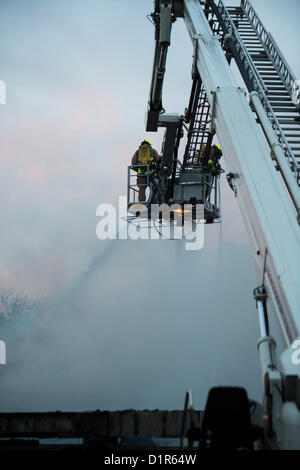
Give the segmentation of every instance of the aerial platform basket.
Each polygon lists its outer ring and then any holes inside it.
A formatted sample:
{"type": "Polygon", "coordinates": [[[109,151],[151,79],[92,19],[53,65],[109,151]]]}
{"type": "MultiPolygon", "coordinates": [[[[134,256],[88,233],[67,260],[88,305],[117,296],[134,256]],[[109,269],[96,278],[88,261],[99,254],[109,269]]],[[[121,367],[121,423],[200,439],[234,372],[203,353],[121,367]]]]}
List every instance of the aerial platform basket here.
{"type": "MultiPolygon", "coordinates": [[[[132,165],[128,166],[128,188],[127,193],[128,207],[128,211],[131,215],[141,218],[149,219],[153,218],[153,211],[150,207],[154,204],[165,204],[171,208],[174,207],[170,214],[170,220],[177,220],[189,214],[193,220],[197,220],[199,216],[197,210],[197,205],[203,205],[204,213],[204,219],[207,223],[220,222],[220,210],[219,205],[220,199],[219,178],[220,174],[212,175],[211,171],[206,167],[198,165],[191,165],[183,170],[181,166],[176,173],[174,181],[162,177],[158,174],[154,176],[148,165],[132,165]],[[139,202],[139,188],[143,186],[146,188],[146,199],[139,202]],[[145,176],[144,181],[138,183],[137,178],[140,175],[145,176]],[[138,169],[142,170],[142,173],[138,173],[138,169]]],[[[159,216],[163,219],[163,214],[159,216]]]]}

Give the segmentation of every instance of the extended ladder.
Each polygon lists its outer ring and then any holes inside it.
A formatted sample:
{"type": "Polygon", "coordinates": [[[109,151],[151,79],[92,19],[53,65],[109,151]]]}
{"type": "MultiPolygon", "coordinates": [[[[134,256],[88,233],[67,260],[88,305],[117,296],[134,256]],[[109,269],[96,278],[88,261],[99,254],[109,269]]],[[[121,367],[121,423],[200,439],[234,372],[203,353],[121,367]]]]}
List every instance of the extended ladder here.
{"type": "Polygon", "coordinates": [[[194,96],[192,91],[191,99],[192,103],[190,113],[187,109],[186,116],[188,121],[190,116],[190,122],[183,162],[185,167],[186,164],[193,165],[199,163],[199,159],[196,158],[199,154],[201,150],[208,148],[209,150],[212,139],[211,126],[210,105],[208,101],[206,93],[200,78],[199,77],[195,86],[195,91],[194,96]]]}
{"type": "Polygon", "coordinates": [[[241,7],[226,7],[222,0],[216,3],[212,0],[206,0],[205,5],[206,16],[209,18],[210,24],[219,24],[223,33],[222,44],[223,48],[232,52],[249,92],[257,91],[265,111],[277,137],[278,143],[282,148],[291,170],[300,186],[300,124],[299,105],[295,99],[298,82],[273,38],[271,34],[267,32],[257,14],[248,0],[241,0],[241,7]]]}

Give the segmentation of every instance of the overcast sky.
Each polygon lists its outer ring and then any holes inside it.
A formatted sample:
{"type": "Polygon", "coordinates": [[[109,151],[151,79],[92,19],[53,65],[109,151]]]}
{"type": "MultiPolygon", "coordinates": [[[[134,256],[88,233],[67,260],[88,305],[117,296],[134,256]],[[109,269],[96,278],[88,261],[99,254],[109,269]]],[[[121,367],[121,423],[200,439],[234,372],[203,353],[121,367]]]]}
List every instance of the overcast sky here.
{"type": "MultiPolygon", "coordinates": [[[[196,408],[203,408],[209,388],[213,385],[244,385],[252,399],[261,399],[259,359],[256,347],[259,331],[252,291],[257,285],[250,246],[236,201],[226,183],[222,183],[223,223],[205,226],[205,247],[199,252],[185,252],[183,241],[101,241],[96,238],[96,207],[103,202],[116,203],[120,195],[126,195],[127,165],[141,140],[147,136],[160,151],[162,133],[145,135],[144,120],[151,78],[154,44],[153,27],[146,17],[152,10],[152,0],[1,0],[0,7],[0,79],[7,83],[7,104],[0,107],[0,190],[1,234],[0,289],[14,288],[32,296],[46,298],[45,306],[38,314],[0,332],[0,338],[7,342],[7,365],[0,367],[0,411],[7,411],[147,408],[174,409],[182,408],[186,389],[192,388],[196,408]]],[[[296,76],[300,77],[299,40],[299,22],[300,4],[298,0],[252,0],[253,4],[268,30],[272,33],[296,76]]],[[[164,107],[170,112],[183,113],[188,103],[191,81],[192,46],[182,20],[174,23],[164,91],[164,107]]]]}

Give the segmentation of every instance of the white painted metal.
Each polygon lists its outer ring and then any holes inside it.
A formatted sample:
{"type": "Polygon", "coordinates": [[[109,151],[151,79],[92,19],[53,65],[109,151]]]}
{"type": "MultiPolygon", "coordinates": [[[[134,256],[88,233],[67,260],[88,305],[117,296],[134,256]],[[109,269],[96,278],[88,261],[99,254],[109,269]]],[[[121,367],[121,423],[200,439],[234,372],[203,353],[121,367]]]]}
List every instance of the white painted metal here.
{"type": "Polygon", "coordinates": [[[258,117],[269,144],[273,152],[275,158],[279,166],[289,192],[297,211],[297,219],[300,224],[300,192],[299,187],[291,171],[286,158],[285,159],[283,148],[278,142],[275,132],[272,127],[270,122],[266,115],[265,111],[260,100],[258,93],[254,91],[250,93],[250,99],[253,106],[258,117]]]}
{"type": "MultiPolygon", "coordinates": [[[[217,137],[221,145],[225,161],[232,172],[238,175],[234,182],[237,190],[237,196],[253,247],[259,283],[262,278],[265,248],[269,248],[266,260],[265,285],[270,300],[277,315],[287,348],[282,357],[283,377],[286,373],[297,375],[300,382],[300,366],[291,362],[291,344],[300,334],[300,233],[294,208],[287,194],[280,176],[276,171],[270,156],[270,149],[257,123],[248,103],[244,91],[238,87],[218,40],[213,34],[198,0],[184,0],[184,20],[193,44],[197,40],[197,65],[211,106],[215,95],[215,113],[214,120],[217,137]]],[[[282,398],[278,390],[279,372],[269,372],[274,415],[272,420],[279,438],[281,431],[281,418],[282,398]]],[[[300,448],[300,425],[297,417],[293,417],[293,425],[297,430],[293,438],[285,439],[280,437],[280,447],[285,448],[300,448]]]]}

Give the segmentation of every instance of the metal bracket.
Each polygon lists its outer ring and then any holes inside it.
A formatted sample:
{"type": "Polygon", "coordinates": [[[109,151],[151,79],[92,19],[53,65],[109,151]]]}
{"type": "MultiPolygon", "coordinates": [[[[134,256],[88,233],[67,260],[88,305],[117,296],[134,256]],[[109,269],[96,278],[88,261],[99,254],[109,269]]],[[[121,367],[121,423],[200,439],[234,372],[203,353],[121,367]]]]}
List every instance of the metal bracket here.
{"type": "Polygon", "coordinates": [[[209,42],[211,40],[218,40],[218,37],[212,33],[201,34],[199,33],[197,34],[193,34],[192,39],[193,37],[193,40],[201,39],[202,40],[205,42],[209,42]]]}
{"type": "Polygon", "coordinates": [[[268,248],[266,245],[264,255],[263,269],[262,276],[262,284],[254,289],[253,294],[256,301],[256,308],[257,306],[257,302],[260,301],[265,303],[267,301],[268,295],[265,286],[265,281],[266,265],[266,261],[268,252],[268,248]]]}
{"type": "Polygon", "coordinates": [[[194,74],[197,73],[197,66],[198,48],[198,44],[197,40],[200,39],[201,39],[205,42],[209,42],[208,41],[213,39],[214,41],[216,38],[216,36],[212,34],[194,34],[192,37],[192,38],[194,42],[194,52],[193,57],[192,74],[192,78],[194,74]]]}
{"type": "Polygon", "coordinates": [[[172,6],[171,2],[166,2],[166,4],[162,4],[160,10],[160,32],[159,41],[161,45],[164,44],[170,45],[171,30],[172,24],[172,6]]]}
{"type": "Polygon", "coordinates": [[[267,292],[264,285],[263,285],[256,287],[253,292],[254,297],[256,301],[256,303],[259,301],[265,302],[267,300],[268,296],[267,292]]]}
{"type": "Polygon", "coordinates": [[[211,108],[211,118],[210,133],[213,133],[214,131],[214,125],[216,110],[216,95],[217,93],[220,89],[220,87],[217,87],[217,89],[213,91],[211,91],[211,93],[213,96],[213,100],[211,108]]]}
{"type": "Polygon", "coordinates": [[[264,258],[263,270],[262,281],[262,286],[264,286],[265,282],[266,265],[266,261],[268,252],[268,248],[266,245],[265,249],[264,258]]]}
{"type": "Polygon", "coordinates": [[[237,87],[237,89],[241,91],[244,95],[246,97],[247,96],[247,92],[245,88],[241,87],[237,87]]]}
{"type": "Polygon", "coordinates": [[[275,150],[276,146],[277,147],[282,151],[284,152],[284,148],[283,147],[280,143],[277,142],[271,145],[270,146],[270,155],[272,160],[276,162],[276,163],[275,167],[277,171],[280,171],[280,168],[278,162],[277,156],[275,150]]]}
{"type": "Polygon", "coordinates": [[[195,34],[193,35],[194,47],[193,59],[192,70],[192,79],[197,72],[197,67],[198,49],[198,44],[197,39],[203,38],[203,35],[201,34],[195,34]]]}
{"type": "Polygon", "coordinates": [[[234,185],[234,180],[239,178],[239,174],[237,173],[229,172],[226,176],[227,181],[231,189],[233,190],[235,197],[237,197],[237,188],[235,184],[234,185]]]}

